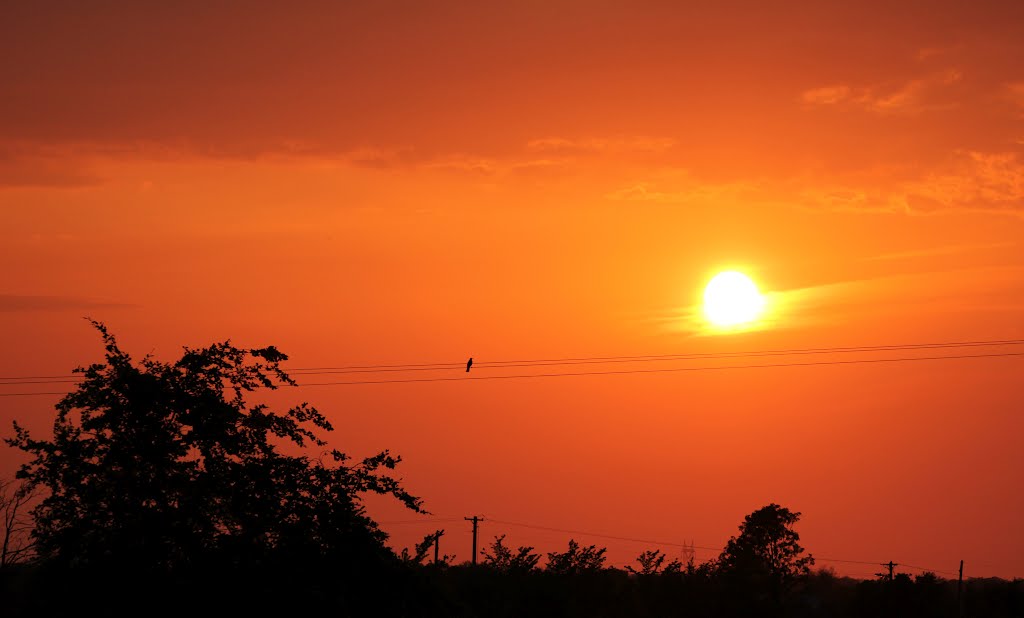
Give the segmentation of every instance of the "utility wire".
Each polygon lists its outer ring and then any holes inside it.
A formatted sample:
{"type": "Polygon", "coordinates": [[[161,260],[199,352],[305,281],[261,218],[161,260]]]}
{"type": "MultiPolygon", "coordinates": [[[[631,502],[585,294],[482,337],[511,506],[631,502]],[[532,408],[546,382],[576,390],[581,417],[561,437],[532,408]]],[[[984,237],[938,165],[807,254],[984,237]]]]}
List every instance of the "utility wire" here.
{"type": "MultiPolygon", "coordinates": [[[[917,349],[948,348],[1013,345],[1024,345],[1024,339],[1007,339],[1003,340],[976,340],[956,342],[893,344],[866,346],[839,346],[833,347],[777,349],[733,352],[683,353],[652,355],[575,357],[562,358],[479,361],[474,364],[474,368],[555,364],[632,362],[640,362],[764,356],[866,352],[917,349]]],[[[296,368],[290,371],[294,373],[334,372],[338,373],[392,369],[402,371],[425,370],[458,369],[465,366],[464,362],[457,363],[439,363],[404,365],[375,365],[307,368],[296,368]]]]}
{"type": "Polygon", "coordinates": [[[1008,352],[968,355],[956,355],[843,360],[757,364],[665,368],[551,373],[517,374],[510,375],[418,378],[329,382],[310,382],[297,384],[303,386],[354,385],[452,381],[561,377],[596,375],[611,375],[725,370],[782,367],[797,367],[885,363],[944,360],[968,359],[1024,356],[1024,352],[1008,352]]]}
{"type": "Polygon", "coordinates": [[[865,561],[857,560],[841,559],[831,558],[815,556],[815,561],[820,561],[842,563],[856,564],[878,566],[882,563],[875,561],[865,561]]]}
{"type": "Polygon", "coordinates": [[[949,575],[954,575],[956,572],[916,566],[905,563],[899,563],[899,566],[915,570],[919,570],[923,572],[928,572],[939,573],[949,575]]]}
{"type": "MultiPolygon", "coordinates": [[[[869,364],[927,361],[1011,357],[1024,357],[1024,352],[1004,352],[977,354],[862,359],[734,365],[617,370],[519,374],[505,375],[391,379],[379,380],[361,380],[330,382],[309,382],[295,384],[300,387],[315,386],[332,386],[382,384],[513,379],[567,377],[594,375],[614,375],[709,371],[766,368],[869,364]]],[[[67,395],[68,391],[53,392],[0,393],[0,397],[13,396],[58,395],[67,395]]]]}
{"type": "MultiPolygon", "coordinates": [[[[474,364],[475,369],[555,365],[657,362],[684,360],[772,356],[838,354],[871,352],[1024,345],[1024,339],[1007,339],[1003,340],[978,340],[954,342],[923,343],[809,348],[778,349],[732,352],[686,353],[655,355],[573,357],[563,358],[480,361],[474,364]]],[[[357,365],[352,366],[295,368],[288,371],[293,375],[311,375],[341,373],[369,373],[427,371],[436,371],[461,368],[465,366],[465,362],[451,363],[357,365]]],[[[78,374],[45,376],[0,376],[0,382],[11,384],[25,384],[38,382],[16,382],[20,380],[32,380],[79,381],[83,378],[78,374]]]]}
{"type": "Polygon", "coordinates": [[[674,542],[667,542],[595,533],[577,530],[558,528],[489,518],[490,522],[520,527],[571,534],[576,534],[584,536],[609,539],[654,545],[678,547],[690,547],[718,552],[722,548],[700,546],[674,542]]]}
{"type": "MultiPolygon", "coordinates": [[[[508,361],[481,361],[474,364],[474,369],[531,367],[597,364],[664,362],[690,360],[729,359],[753,357],[838,354],[873,352],[924,350],[956,348],[1008,346],[1024,345],[1024,340],[1010,340],[1006,341],[879,346],[815,349],[771,350],[748,352],[698,353],[683,354],[619,357],[602,357],[508,361]]],[[[430,371],[441,371],[465,367],[463,362],[457,365],[448,365],[433,367],[421,367],[405,369],[397,368],[347,368],[308,370],[293,369],[292,375],[309,375],[430,371]]]]}
{"type": "Polygon", "coordinates": [[[379,525],[393,525],[416,524],[431,524],[451,522],[457,521],[457,518],[427,518],[429,519],[407,520],[400,520],[382,521],[374,522],[379,525]]]}

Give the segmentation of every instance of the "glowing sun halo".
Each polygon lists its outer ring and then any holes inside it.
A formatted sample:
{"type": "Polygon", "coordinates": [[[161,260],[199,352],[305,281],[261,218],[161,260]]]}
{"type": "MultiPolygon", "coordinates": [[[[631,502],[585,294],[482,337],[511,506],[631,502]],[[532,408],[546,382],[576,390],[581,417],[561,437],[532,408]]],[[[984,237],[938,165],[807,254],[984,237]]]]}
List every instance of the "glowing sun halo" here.
{"type": "Polygon", "coordinates": [[[764,309],[765,301],[754,282],[747,275],[734,271],[726,271],[718,274],[709,282],[704,292],[704,312],[708,320],[714,325],[720,327],[731,327],[746,324],[755,320],[764,309]]]}

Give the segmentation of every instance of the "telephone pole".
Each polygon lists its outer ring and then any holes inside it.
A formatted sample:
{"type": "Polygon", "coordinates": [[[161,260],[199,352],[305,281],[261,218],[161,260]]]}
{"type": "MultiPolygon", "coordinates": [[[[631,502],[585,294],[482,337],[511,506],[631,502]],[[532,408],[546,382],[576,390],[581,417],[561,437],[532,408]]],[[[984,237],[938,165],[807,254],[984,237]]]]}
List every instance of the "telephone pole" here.
{"type": "Polygon", "coordinates": [[[894,568],[900,564],[895,563],[890,560],[888,563],[880,564],[888,569],[888,574],[880,573],[876,573],[877,576],[885,578],[885,580],[889,581],[893,581],[894,577],[894,568]]]}
{"type": "Polygon", "coordinates": [[[436,534],[434,541],[434,564],[436,565],[439,561],[439,542],[440,538],[444,535],[444,530],[439,530],[436,534]]]}
{"type": "Polygon", "coordinates": [[[963,577],[963,573],[964,561],[960,559],[959,574],[958,579],[957,594],[958,612],[958,616],[961,618],[963,617],[963,604],[962,595],[963,577]]]}
{"type": "Polygon", "coordinates": [[[483,517],[475,515],[471,517],[464,517],[464,519],[473,523],[472,536],[472,564],[477,565],[477,544],[478,526],[479,522],[484,520],[483,517]]]}

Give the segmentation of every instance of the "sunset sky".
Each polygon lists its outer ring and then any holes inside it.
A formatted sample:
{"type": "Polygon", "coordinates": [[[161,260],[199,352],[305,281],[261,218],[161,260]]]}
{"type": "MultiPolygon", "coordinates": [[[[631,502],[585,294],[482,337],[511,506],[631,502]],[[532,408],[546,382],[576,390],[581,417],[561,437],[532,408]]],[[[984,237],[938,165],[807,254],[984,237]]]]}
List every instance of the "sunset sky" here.
{"type": "MultiPolygon", "coordinates": [[[[471,377],[500,374],[487,361],[1024,339],[1024,3],[1014,2],[564,2],[39,2],[4,2],[0,17],[0,376],[53,376],[101,358],[101,342],[82,317],[104,320],[131,353],[173,360],[182,348],[228,339],[241,346],[278,345],[296,368],[477,361],[471,377]],[[705,284],[722,269],[744,271],[764,292],[768,308],[756,323],[732,333],[707,328],[699,305],[705,284]]],[[[330,444],[358,456],[388,448],[403,457],[402,476],[434,516],[459,521],[385,525],[399,548],[443,527],[442,550],[469,559],[469,516],[721,548],[746,514],[773,501],[802,513],[801,541],[816,556],[872,562],[894,561],[953,572],[963,558],[967,576],[1024,577],[1024,356],[961,360],[297,388],[281,394],[281,402],[311,401],[337,425],[330,444]]],[[[0,435],[8,436],[13,418],[45,434],[57,396],[0,397],[0,435]]],[[[562,549],[570,535],[484,521],[481,544],[507,532],[509,543],[562,549]]],[[[622,566],[650,545],[575,535],[579,540],[608,546],[610,562],[622,566]]],[[[417,519],[394,505],[371,500],[372,513],[384,522],[417,519]]],[[[841,573],[869,576],[876,566],[821,561],[841,573]]],[[[1,448],[0,476],[12,475],[22,455],[1,448]]],[[[0,393],[53,390],[42,384],[0,386],[0,393]]],[[[594,371],[653,368],[650,363],[588,366],[594,371]]],[[[572,366],[514,373],[579,372],[572,366]]],[[[463,378],[459,369],[429,375],[463,378]]]]}

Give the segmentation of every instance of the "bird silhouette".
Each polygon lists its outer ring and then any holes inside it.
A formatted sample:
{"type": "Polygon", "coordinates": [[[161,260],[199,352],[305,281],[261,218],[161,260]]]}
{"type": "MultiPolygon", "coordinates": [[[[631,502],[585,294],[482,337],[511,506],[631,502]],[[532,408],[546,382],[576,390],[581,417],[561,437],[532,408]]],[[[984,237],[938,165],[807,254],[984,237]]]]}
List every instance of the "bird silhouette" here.
{"type": "Polygon", "coordinates": [[[466,365],[466,372],[469,372],[473,364],[473,359],[474,358],[470,357],[466,365]]]}

